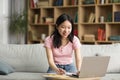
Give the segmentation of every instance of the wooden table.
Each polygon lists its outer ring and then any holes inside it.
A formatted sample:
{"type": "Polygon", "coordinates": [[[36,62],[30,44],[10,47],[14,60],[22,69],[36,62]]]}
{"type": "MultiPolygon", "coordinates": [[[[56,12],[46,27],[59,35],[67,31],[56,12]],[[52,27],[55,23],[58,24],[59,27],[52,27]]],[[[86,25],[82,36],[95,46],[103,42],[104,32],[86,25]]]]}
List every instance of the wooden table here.
{"type": "Polygon", "coordinates": [[[51,80],[100,80],[102,78],[98,77],[88,78],[76,78],[64,75],[52,74],[44,74],[43,77],[45,77],[51,80]]]}

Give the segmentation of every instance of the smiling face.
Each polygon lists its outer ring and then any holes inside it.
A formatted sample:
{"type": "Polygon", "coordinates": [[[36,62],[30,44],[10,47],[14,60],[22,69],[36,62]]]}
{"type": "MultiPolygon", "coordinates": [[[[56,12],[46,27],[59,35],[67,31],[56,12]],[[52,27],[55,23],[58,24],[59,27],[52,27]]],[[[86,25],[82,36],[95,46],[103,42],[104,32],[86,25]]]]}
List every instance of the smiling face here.
{"type": "Polygon", "coordinates": [[[71,33],[72,29],[72,24],[67,20],[65,21],[61,24],[59,25],[57,29],[58,29],[58,31],[62,38],[67,38],[70,33],[71,33]]]}

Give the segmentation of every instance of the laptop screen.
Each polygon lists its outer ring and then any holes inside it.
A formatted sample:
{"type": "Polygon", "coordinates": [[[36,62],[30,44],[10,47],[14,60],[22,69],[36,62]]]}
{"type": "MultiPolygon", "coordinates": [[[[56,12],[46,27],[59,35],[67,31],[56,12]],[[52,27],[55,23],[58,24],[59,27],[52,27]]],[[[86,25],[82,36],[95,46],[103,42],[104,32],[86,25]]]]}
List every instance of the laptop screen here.
{"type": "Polygon", "coordinates": [[[82,63],[79,77],[100,77],[105,76],[109,61],[110,57],[111,56],[95,56],[91,57],[83,57],[83,59],[82,63]]]}

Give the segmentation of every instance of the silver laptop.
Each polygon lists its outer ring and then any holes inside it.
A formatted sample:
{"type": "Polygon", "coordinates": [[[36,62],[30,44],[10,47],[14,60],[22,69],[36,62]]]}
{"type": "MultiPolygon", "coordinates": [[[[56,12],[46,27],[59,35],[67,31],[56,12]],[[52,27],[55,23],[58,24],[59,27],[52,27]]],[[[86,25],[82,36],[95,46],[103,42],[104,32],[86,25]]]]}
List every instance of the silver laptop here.
{"type": "MultiPolygon", "coordinates": [[[[105,76],[107,69],[110,57],[108,56],[96,56],[92,57],[83,57],[83,59],[80,72],[79,77],[82,78],[96,77],[101,77],[105,76]]],[[[74,77],[76,76],[74,75],[73,75],[74,77]]]]}
{"type": "Polygon", "coordinates": [[[83,59],[82,63],[79,77],[101,77],[105,76],[107,69],[110,57],[108,56],[96,56],[92,57],[83,57],[83,59]]]}

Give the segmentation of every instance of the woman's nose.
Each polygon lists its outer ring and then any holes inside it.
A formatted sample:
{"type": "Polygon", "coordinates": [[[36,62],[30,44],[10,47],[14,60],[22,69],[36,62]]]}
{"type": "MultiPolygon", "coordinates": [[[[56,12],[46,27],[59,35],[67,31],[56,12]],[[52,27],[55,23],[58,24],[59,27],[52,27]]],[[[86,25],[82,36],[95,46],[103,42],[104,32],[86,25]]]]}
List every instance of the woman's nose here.
{"type": "Polygon", "coordinates": [[[65,28],[65,31],[68,32],[68,30],[69,29],[65,28]]]}

